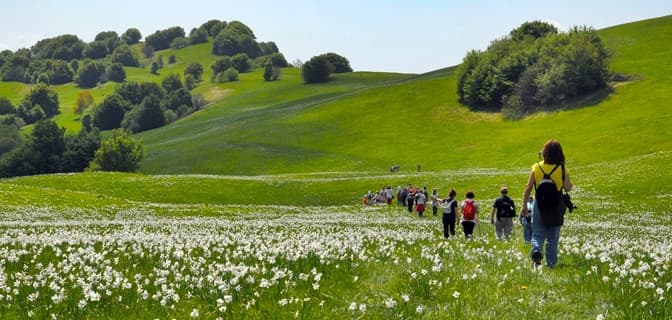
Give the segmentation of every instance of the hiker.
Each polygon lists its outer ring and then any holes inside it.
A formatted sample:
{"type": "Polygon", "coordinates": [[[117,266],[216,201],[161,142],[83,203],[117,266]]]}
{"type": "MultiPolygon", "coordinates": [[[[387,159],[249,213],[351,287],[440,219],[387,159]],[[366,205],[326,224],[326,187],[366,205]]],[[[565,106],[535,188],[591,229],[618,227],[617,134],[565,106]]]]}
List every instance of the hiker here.
{"type": "Polygon", "coordinates": [[[426,206],[427,198],[424,192],[416,192],[416,210],[418,212],[418,216],[422,219],[426,206]]]}
{"type": "Polygon", "coordinates": [[[571,191],[572,185],[569,174],[565,166],[565,156],[559,141],[549,140],[543,147],[541,152],[543,160],[532,165],[527,184],[523,196],[523,207],[521,211],[524,217],[528,216],[531,208],[532,223],[532,247],[530,255],[533,261],[533,268],[537,269],[541,266],[543,246],[546,240],[546,263],[547,267],[553,267],[557,264],[558,244],[560,236],[560,229],[564,222],[564,214],[566,207],[562,200],[561,193],[563,188],[567,191],[571,191]],[[535,200],[532,207],[528,209],[528,201],[533,187],[535,191],[535,200]]]}
{"type": "Polygon", "coordinates": [[[513,219],[516,213],[514,201],[508,197],[508,188],[504,185],[500,190],[501,196],[496,199],[493,205],[490,220],[491,224],[495,224],[495,231],[497,239],[500,240],[504,239],[509,240],[513,229],[513,219]]]}
{"type": "Polygon", "coordinates": [[[401,189],[403,188],[400,186],[398,186],[396,195],[397,197],[397,205],[400,206],[406,205],[405,204],[405,196],[406,198],[405,192],[405,188],[401,189]]]}
{"type": "Polygon", "coordinates": [[[431,204],[432,208],[433,216],[437,216],[439,203],[438,193],[436,188],[433,188],[433,189],[431,197],[431,204]]]}
{"type": "Polygon", "coordinates": [[[473,232],[474,228],[478,222],[477,217],[479,212],[479,208],[478,203],[474,200],[475,196],[474,192],[470,191],[465,194],[466,199],[461,203],[461,207],[462,215],[461,223],[466,238],[470,238],[473,237],[473,232]]]}
{"type": "Polygon", "coordinates": [[[368,205],[372,204],[373,196],[372,192],[369,190],[364,196],[363,200],[363,204],[368,205]]]}
{"type": "Polygon", "coordinates": [[[407,193],[406,201],[408,212],[411,213],[413,212],[413,207],[415,196],[415,188],[411,185],[413,184],[409,184],[408,190],[407,193]]]}
{"type": "Polygon", "coordinates": [[[442,217],[444,238],[448,238],[450,234],[450,236],[455,236],[455,225],[457,206],[457,200],[455,199],[456,193],[455,189],[451,189],[450,193],[448,198],[442,200],[442,209],[443,215],[442,217]]]}
{"type": "Polygon", "coordinates": [[[386,189],[385,190],[385,195],[387,204],[390,205],[392,204],[392,199],[393,201],[394,195],[392,189],[392,187],[388,185],[386,189]]]}
{"type": "MultiPolygon", "coordinates": [[[[521,224],[523,228],[523,239],[525,244],[530,244],[532,235],[532,228],[531,217],[529,214],[526,218],[522,214],[522,210],[521,208],[521,213],[519,216],[519,221],[521,224]]],[[[527,206],[528,208],[532,208],[534,200],[530,197],[528,201],[527,206]]]]}

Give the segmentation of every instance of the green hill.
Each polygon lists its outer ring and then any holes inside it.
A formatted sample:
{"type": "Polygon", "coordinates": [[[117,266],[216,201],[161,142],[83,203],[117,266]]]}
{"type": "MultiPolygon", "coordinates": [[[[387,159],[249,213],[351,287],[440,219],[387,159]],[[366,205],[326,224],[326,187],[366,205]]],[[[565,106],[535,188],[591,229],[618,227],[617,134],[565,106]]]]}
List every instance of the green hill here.
{"type": "Polygon", "coordinates": [[[454,73],[448,69],[420,76],[359,73],[336,75],[330,83],[318,85],[303,85],[296,70],[284,70],[281,80],[275,83],[263,83],[259,71],[245,76],[239,84],[215,86],[220,90],[231,93],[227,98],[194,116],[169,126],[139,135],[147,145],[148,154],[140,169],[147,173],[261,174],[332,171],[383,171],[393,164],[401,164],[402,171],[416,168],[417,163],[428,170],[480,167],[512,168],[528,164],[535,156],[542,142],[554,137],[563,142],[573,165],[586,164],[671,149],[672,143],[666,128],[671,116],[665,107],[670,98],[670,65],[664,62],[672,57],[672,47],[669,40],[672,17],[665,17],[601,30],[600,34],[613,53],[613,72],[642,76],[640,80],[619,84],[607,99],[598,103],[587,100],[583,107],[551,114],[538,115],[521,121],[504,121],[499,114],[473,113],[457,102],[454,73]]]}

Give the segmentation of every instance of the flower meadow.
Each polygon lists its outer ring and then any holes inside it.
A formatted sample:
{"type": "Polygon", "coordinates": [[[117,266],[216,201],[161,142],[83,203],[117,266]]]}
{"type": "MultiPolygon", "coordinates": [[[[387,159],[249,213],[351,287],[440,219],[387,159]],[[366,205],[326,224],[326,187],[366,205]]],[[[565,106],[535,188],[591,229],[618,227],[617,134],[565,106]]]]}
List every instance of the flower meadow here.
{"type": "Polygon", "coordinates": [[[528,246],[522,243],[519,225],[515,230],[514,241],[495,241],[491,224],[480,224],[473,239],[441,237],[441,220],[436,217],[416,218],[395,207],[312,207],[252,206],[140,205],[123,208],[106,208],[106,215],[91,209],[66,209],[27,207],[5,207],[0,229],[0,315],[2,319],[73,319],[94,318],[117,319],[373,319],[520,318],[524,319],[555,318],[597,319],[671,318],[670,294],[672,289],[672,227],[668,217],[643,212],[627,215],[612,213],[593,220],[576,213],[569,216],[562,231],[559,266],[532,271],[528,246]],[[209,211],[207,216],[197,214],[201,211],[209,211]]]}

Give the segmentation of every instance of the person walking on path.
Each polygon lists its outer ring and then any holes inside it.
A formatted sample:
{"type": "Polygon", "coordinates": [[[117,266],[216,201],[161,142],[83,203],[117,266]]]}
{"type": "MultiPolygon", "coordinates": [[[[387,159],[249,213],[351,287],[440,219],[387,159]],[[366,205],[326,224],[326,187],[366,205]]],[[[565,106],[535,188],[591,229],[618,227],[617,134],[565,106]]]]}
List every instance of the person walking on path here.
{"type": "Polygon", "coordinates": [[[523,216],[527,217],[531,208],[532,212],[532,246],[530,255],[535,269],[540,268],[543,255],[543,246],[546,241],[546,265],[552,268],[557,264],[558,256],[558,246],[561,228],[564,222],[564,215],[566,207],[562,199],[562,190],[571,191],[572,185],[568,171],[565,166],[565,156],[560,143],[554,140],[550,140],[543,146],[542,153],[543,160],[532,165],[527,184],[523,196],[523,207],[521,211],[523,216]],[[535,191],[535,200],[532,208],[528,207],[528,201],[533,187],[535,191]]]}
{"type": "MultiPolygon", "coordinates": [[[[521,208],[521,213],[519,217],[519,220],[523,228],[523,239],[525,244],[529,244],[531,243],[532,233],[532,228],[531,217],[529,214],[526,218],[522,214],[522,210],[521,208]]],[[[528,201],[527,206],[528,208],[532,208],[534,204],[533,199],[531,196],[528,201]]]]}
{"type": "Polygon", "coordinates": [[[456,191],[452,188],[449,194],[449,198],[442,200],[442,208],[443,216],[442,214],[443,230],[444,238],[448,238],[450,236],[455,236],[455,225],[457,208],[456,191]]]}
{"type": "Polygon", "coordinates": [[[473,232],[474,228],[478,222],[477,218],[479,211],[479,207],[478,203],[474,200],[475,196],[474,192],[470,191],[465,194],[466,199],[461,203],[461,208],[462,216],[461,223],[466,238],[470,238],[473,237],[473,232]]]}
{"type": "Polygon", "coordinates": [[[433,189],[431,197],[431,203],[433,216],[437,216],[439,203],[438,193],[436,188],[433,188],[433,189]]]}
{"type": "Polygon", "coordinates": [[[408,212],[411,213],[413,212],[413,207],[414,203],[415,195],[416,192],[414,187],[410,184],[409,183],[409,187],[408,187],[406,200],[407,208],[408,212]]]}
{"type": "Polygon", "coordinates": [[[422,218],[426,207],[427,199],[424,192],[416,192],[416,210],[418,214],[419,217],[422,218]]]}
{"type": "Polygon", "coordinates": [[[509,241],[513,227],[513,219],[516,213],[514,201],[508,197],[508,188],[505,186],[500,189],[501,196],[496,199],[493,205],[490,220],[491,224],[495,224],[495,231],[497,239],[500,240],[504,239],[509,241]]]}

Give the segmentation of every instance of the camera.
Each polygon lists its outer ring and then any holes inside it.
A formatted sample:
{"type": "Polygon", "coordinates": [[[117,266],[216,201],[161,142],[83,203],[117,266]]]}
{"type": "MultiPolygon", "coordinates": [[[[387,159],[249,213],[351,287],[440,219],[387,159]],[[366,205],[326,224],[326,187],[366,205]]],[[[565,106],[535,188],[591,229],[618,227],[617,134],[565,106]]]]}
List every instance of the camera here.
{"type": "Polygon", "coordinates": [[[563,193],[562,196],[562,200],[569,211],[571,214],[573,211],[573,210],[578,208],[579,207],[575,206],[571,199],[571,196],[567,193],[563,193]]]}

